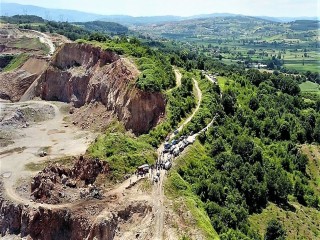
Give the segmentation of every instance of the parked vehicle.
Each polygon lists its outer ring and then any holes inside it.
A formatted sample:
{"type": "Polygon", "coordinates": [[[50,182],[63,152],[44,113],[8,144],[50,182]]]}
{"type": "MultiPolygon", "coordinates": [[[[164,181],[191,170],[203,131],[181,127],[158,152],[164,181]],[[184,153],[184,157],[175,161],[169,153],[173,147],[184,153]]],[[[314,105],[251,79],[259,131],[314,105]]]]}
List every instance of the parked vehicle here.
{"type": "Polygon", "coordinates": [[[176,147],[173,152],[173,154],[176,158],[180,153],[179,147],[176,147]]]}
{"type": "Polygon", "coordinates": [[[175,139],[173,141],[172,139],[171,145],[175,145],[179,142],[175,139]]]}
{"type": "Polygon", "coordinates": [[[145,164],[140,166],[137,168],[137,171],[138,175],[143,175],[150,172],[149,171],[150,168],[148,164],[145,164]]]}
{"type": "Polygon", "coordinates": [[[169,170],[171,168],[172,164],[170,161],[166,161],[168,162],[165,162],[164,167],[165,170],[169,170]]]}
{"type": "Polygon", "coordinates": [[[171,144],[168,142],[167,141],[164,145],[164,149],[170,149],[171,148],[171,144]]]}

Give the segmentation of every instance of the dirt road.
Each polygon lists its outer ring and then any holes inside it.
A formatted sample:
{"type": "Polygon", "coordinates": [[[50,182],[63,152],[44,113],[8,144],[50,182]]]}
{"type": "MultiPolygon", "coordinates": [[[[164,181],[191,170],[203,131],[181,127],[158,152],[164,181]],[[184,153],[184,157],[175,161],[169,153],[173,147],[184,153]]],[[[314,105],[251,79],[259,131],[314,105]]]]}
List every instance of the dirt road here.
{"type": "Polygon", "coordinates": [[[32,30],[28,30],[24,29],[21,31],[29,33],[32,37],[38,37],[41,43],[42,43],[46,44],[49,48],[49,56],[53,55],[53,54],[55,50],[55,46],[52,41],[50,36],[44,33],[38,31],[32,30]]]}
{"type": "MultiPolygon", "coordinates": [[[[153,189],[153,193],[155,217],[155,229],[154,240],[162,240],[164,233],[164,191],[163,187],[166,176],[165,177],[166,171],[164,170],[160,170],[161,177],[159,183],[156,184],[153,189]]],[[[189,123],[197,112],[199,110],[202,99],[202,93],[198,85],[198,82],[194,79],[193,79],[198,101],[196,107],[190,116],[186,119],[181,124],[176,130],[181,131],[185,125],[189,123]]],[[[194,139],[202,132],[206,131],[210,127],[212,126],[217,116],[215,115],[210,123],[198,132],[192,135],[194,139]]],[[[158,149],[159,156],[161,155],[164,149],[164,142],[158,149]]],[[[214,84],[217,84],[212,78],[208,79],[214,84]]],[[[174,134],[170,134],[170,139],[174,138],[174,134]]],[[[165,155],[169,153],[165,153],[162,158],[165,158],[165,155]]],[[[176,72],[176,75],[180,72],[176,72]]]]}
{"type": "MultiPolygon", "coordinates": [[[[164,193],[163,186],[164,184],[166,171],[164,170],[160,170],[160,178],[159,182],[154,185],[152,194],[153,196],[154,201],[155,223],[155,229],[154,240],[163,240],[164,226],[164,193]]],[[[197,80],[193,79],[194,84],[197,96],[196,95],[197,101],[197,105],[190,116],[181,123],[177,130],[180,131],[182,130],[184,126],[190,122],[198,110],[199,110],[202,99],[202,93],[198,85],[198,84],[197,80]]],[[[177,69],[175,69],[175,73],[177,81],[177,84],[179,80],[180,82],[179,84],[181,84],[181,74],[177,69]]],[[[164,143],[162,143],[158,149],[157,151],[159,156],[160,156],[164,149],[164,143]]],[[[170,138],[171,139],[176,135],[172,134],[171,133],[170,138]]]]}
{"type": "Polygon", "coordinates": [[[176,79],[176,87],[182,86],[181,85],[181,83],[182,75],[178,69],[176,68],[174,68],[174,71],[176,79]]]}
{"type": "MultiPolygon", "coordinates": [[[[183,128],[185,126],[191,121],[194,116],[198,111],[199,110],[202,99],[202,93],[198,85],[198,84],[197,80],[193,79],[194,84],[197,96],[196,95],[197,100],[197,104],[195,109],[193,111],[191,115],[181,123],[179,127],[177,129],[179,133],[183,128]]],[[[170,139],[172,139],[175,135],[173,132],[170,136],[170,139]]]]}

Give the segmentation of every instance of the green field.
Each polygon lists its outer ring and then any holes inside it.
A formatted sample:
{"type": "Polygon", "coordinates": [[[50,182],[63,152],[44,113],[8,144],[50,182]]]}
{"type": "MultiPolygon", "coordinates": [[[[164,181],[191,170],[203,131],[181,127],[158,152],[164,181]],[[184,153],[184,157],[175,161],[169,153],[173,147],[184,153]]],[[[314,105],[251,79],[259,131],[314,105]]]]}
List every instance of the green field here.
{"type": "Polygon", "coordinates": [[[320,88],[319,84],[308,81],[306,81],[299,85],[302,92],[307,92],[320,94],[320,88]]]}

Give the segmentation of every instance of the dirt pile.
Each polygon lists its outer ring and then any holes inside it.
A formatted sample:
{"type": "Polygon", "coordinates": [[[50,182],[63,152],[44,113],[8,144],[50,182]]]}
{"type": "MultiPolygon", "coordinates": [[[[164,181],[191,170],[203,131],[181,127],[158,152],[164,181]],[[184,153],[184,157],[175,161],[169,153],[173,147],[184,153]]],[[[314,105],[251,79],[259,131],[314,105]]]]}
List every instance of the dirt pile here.
{"type": "Polygon", "coordinates": [[[60,48],[47,68],[41,76],[35,81],[21,99],[24,100],[39,96],[43,99],[48,100],[55,100],[72,103],[77,108],[93,102],[101,102],[111,114],[124,123],[127,129],[131,129],[134,133],[139,134],[144,133],[157,124],[161,115],[165,110],[165,99],[161,93],[144,92],[136,88],[134,84],[139,72],[135,66],[128,60],[123,58],[111,51],[104,51],[99,48],[86,44],[67,43],[60,48]]]}
{"type": "Polygon", "coordinates": [[[102,198],[101,189],[97,188],[94,184],[99,174],[103,174],[105,175],[109,173],[109,167],[106,162],[101,161],[98,159],[87,159],[80,157],[75,163],[72,168],[68,168],[58,165],[47,166],[46,168],[38,173],[33,179],[31,183],[31,195],[34,201],[55,204],[65,202],[69,202],[85,198],[85,199],[96,198],[102,198]]]}
{"type": "Polygon", "coordinates": [[[13,71],[7,72],[0,72],[0,98],[13,101],[19,101],[21,97],[30,86],[39,76],[46,68],[48,64],[48,60],[44,58],[40,57],[30,57],[21,67],[13,71]]]}
{"type": "Polygon", "coordinates": [[[27,127],[31,124],[38,122],[44,121],[53,118],[55,114],[55,111],[53,107],[48,105],[43,105],[35,103],[30,104],[25,104],[15,105],[5,104],[1,105],[0,122],[0,126],[2,130],[7,128],[12,130],[23,127],[27,127]]]}

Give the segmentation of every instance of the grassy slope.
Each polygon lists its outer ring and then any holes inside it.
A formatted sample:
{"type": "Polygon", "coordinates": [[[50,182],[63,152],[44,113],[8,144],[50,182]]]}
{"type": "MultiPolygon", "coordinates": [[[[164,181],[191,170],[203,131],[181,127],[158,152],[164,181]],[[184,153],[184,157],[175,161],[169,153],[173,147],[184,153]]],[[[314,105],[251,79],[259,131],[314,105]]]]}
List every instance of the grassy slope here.
{"type": "Polygon", "coordinates": [[[91,145],[88,150],[88,154],[92,157],[97,157],[108,162],[112,171],[111,178],[113,180],[121,180],[125,174],[132,174],[136,169],[136,167],[145,163],[153,164],[157,157],[157,155],[153,147],[147,143],[139,139],[134,137],[125,131],[124,127],[119,123],[115,123],[109,127],[105,134],[99,137],[96,142],[91,145]]]}
{"type": "Polygon", "coordinates": [[[308,81],[306,81],[299,85],[302,92],[311,92],[320,94],[320,91],[319,84],[308,81]]]}
{"type": "Polygon", "coordinates": [[[186,163],[195,159],[200,159],[205,157],[205,149],[199,142],[195,142],[194,145],[190,146],[183,155],[179,157],[176,161],[174,168],[171,170],[165,185],[165,194],[168,198],[174,202],[174,209],[177,213],[182,212],[190,211],[195,221],[196,226],[201,230],[208,239],[219,239],[218,235],[212,226],[209,218],[204,209],[203,204],[199,198],[192,192],[190,185],[181,178],[177,171],[179,167],[186,163]]]}
{"type": "Polygon", "coordinates": [[[302,151],[308,156],[309,160],[307,168],[307,173],[309,174],[310,178],[310,180],[309,180],[313,188],[319,196],[320,194],[320,147],[315,145],[303,145],[301,148],[302,151]]]}
{"type": "Polygon", "coordinates": [[[40,42],[39,38],[33,38],[23,37],[12,41],[13,42],[9,45],[16,48],[30,49],[29,50],[41,51],[44,55],[45,54],[49,53],[49,47],[45,44],[40,42]]]}
{"type": "Polygon", "coordinates": [[[286,230],[287,234],[287,239],[320,239],[320,212],[312,208],[305,207],[295,202],[291,202],[295,209],[295,211],[285,210],[272,203],[271,203],[259,214],[254,214],[249,217],[249,221],[251,226],[258,231],[262,235],[264,235],[267,224],[271,219],[278,219],[283,225],[286,230]]]}
{"type": "Polygon", "coordinates": [[[27,61],[28,57],[28,55],[26,54],[22,54],[18,55],[12,59],[10,63],[3,69],[3,72],[6,72],[11,71],[19,67],[24,63],[27,61]]]}

